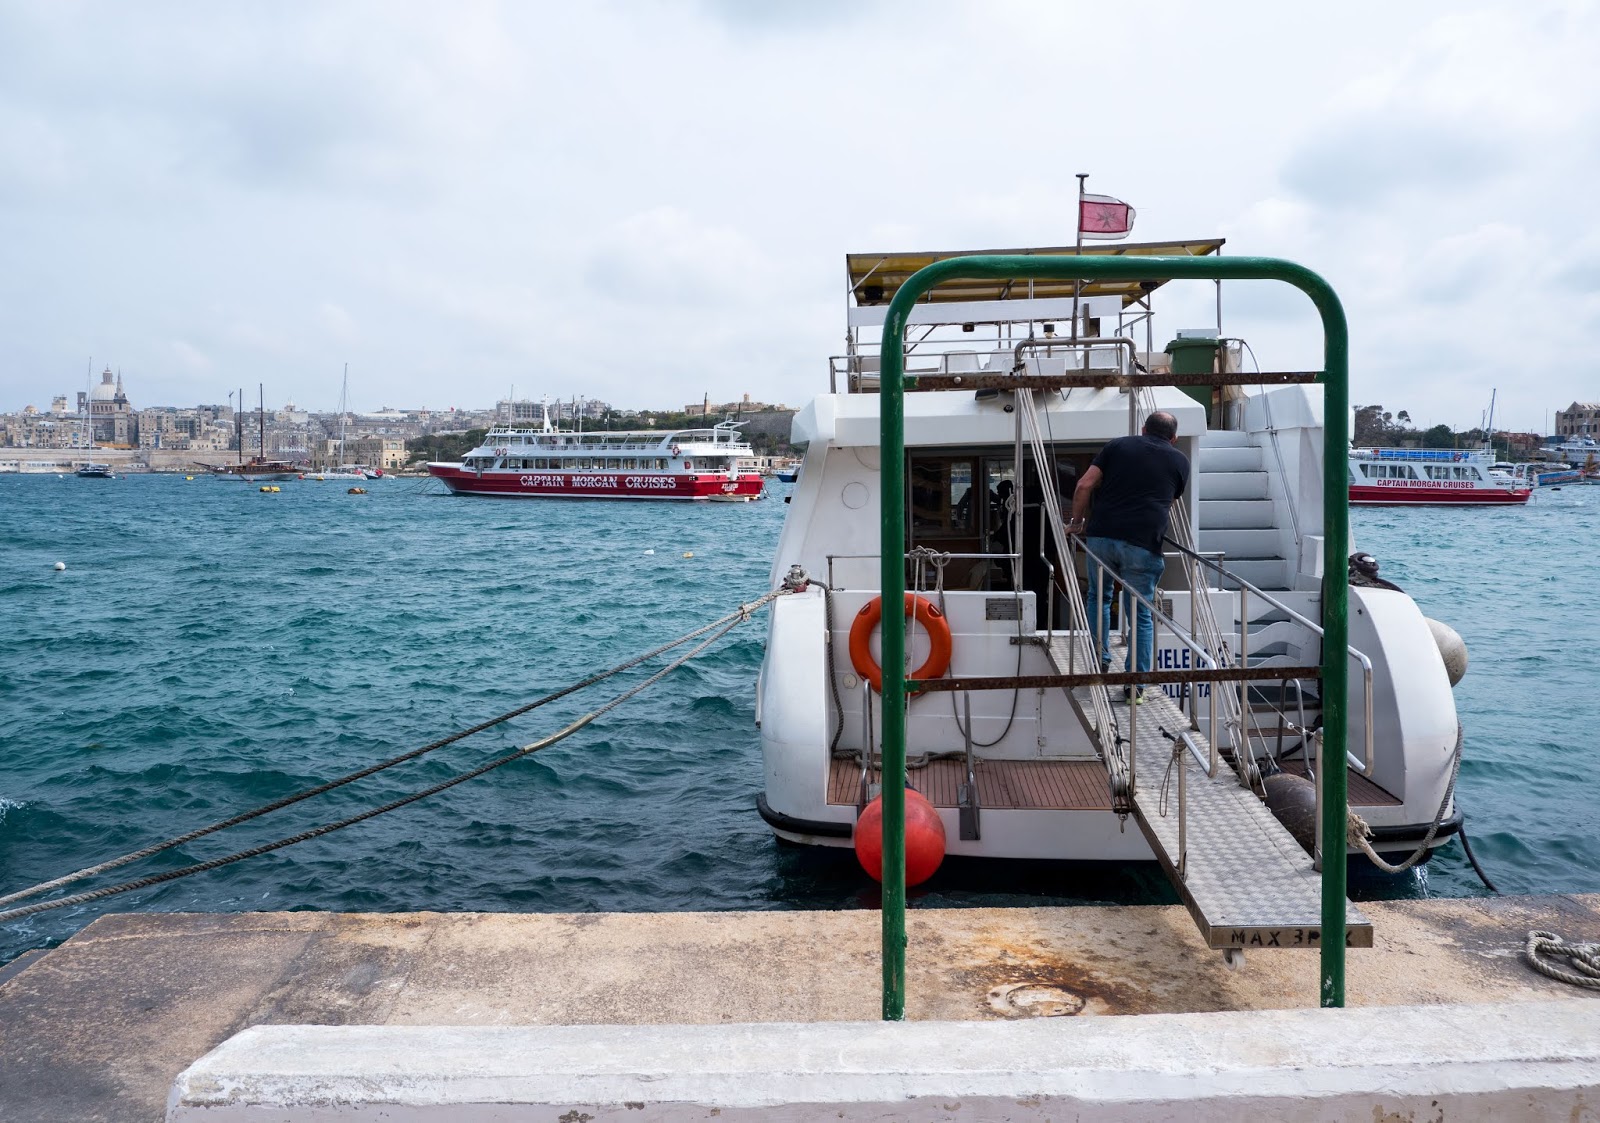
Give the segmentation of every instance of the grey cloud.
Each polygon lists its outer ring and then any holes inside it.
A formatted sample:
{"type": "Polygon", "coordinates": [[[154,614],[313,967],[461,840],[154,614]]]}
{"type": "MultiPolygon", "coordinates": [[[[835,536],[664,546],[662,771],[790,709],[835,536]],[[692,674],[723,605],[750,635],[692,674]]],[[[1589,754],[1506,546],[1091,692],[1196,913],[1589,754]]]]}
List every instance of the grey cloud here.
{"type": "Polygon", "coordinates": [[[1285,186],[1309,202],[1336,208],[1358,208],[1375,203],[1394,193],[1415,188],[1435,188],[1455,193],[1480,186],[1501,174],[1502,167],[1512,156],[1504,141],[1462,123],[1398,120],[1376,115],[1353,120],[1340,127],[1307,140],[1285,162],[1281,174],[1285,186]]]}
{"type": "Polygon", "coordinates": [[[787,32],[799,29],[821,29],[859,21],[880,4],[865,0],[698,0],[699,5],[708,16],[734,30],[757,33],[787,32]]]}

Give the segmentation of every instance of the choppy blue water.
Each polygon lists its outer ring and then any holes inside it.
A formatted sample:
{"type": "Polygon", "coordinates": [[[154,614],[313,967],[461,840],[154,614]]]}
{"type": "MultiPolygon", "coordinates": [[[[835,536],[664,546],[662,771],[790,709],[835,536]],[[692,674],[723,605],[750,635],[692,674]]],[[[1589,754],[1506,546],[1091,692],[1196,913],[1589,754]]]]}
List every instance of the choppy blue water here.
{"type": "MultiPolygon", "coordinates": [[[[290,482],[274,495],[247,484],[162,475],[103,481],[0,475],[0,893],[24,886],[239,812],[463,728],[655,645],[762,593],[785,507],[779,499],[748,505],[515,502],[446,497],[423,481],[377,481],[359,498],[335,483],[290,482]]],[[[273,909],[570,911],[875,907],[878,899],[848,853],[818,854],[775,844],[753,809],[762,774],[751,699],[763,638],[757,621],[641,697],[555,748],[387,816],[210,873],[0,926],[0,960],[63,939],[104,911],[273,909]]],[[[1600,756],[1592,733],[1595,631],[1588,601],[1600,567],[1588,546],[1600,536],[1600,487],[1546,492],[1527,510],[1357,512],[1356,538],[1432,614],[1458,627],[1470,645],[1473,667],[1458,692],[1469,740],[1460,786],[1479,856],[1507,892],[1600,890],[1594,775],[1600,756]]],[[[187,865],[330,821],[432,784],[545,734],[612,695],[603,686],[362,782],[106,875],[87,888],[187,865]]],[[[913,896],[916,905],[1172,901],[1154,866],[950,864],[913,896]]],[[[1482,891],[1455,844],[1415,877],[1359,882],[1356,895],[1467,895],[1482,891]]]]}

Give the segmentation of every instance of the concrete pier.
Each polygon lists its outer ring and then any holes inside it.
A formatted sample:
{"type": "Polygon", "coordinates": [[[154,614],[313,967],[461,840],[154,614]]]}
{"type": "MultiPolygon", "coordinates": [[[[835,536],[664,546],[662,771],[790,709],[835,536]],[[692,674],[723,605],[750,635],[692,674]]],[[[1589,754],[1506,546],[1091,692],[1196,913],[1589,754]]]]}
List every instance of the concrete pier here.
{"type": "MultiPolygon", "coordinates": [[[[0,1119],[14,1123],[64,1119],[160,1121],[176,1077],[202,1056],[251,1026],[672,1026],[875,1021],[879,1007],[878,913],[855,911],[686,914],[125,914],[106,917],[0,982],[0,1119]]],[[[1316,1018],[1318,963],[1314,952],[1252,950],[1236,971],[1203,946],[1181,907],[1117,908],[914,910],[909,914],[908,1018],[928,1022],[1000,1022],[1043,1017],[1301,1010],[1316,1018]]],[[[1535,975],[1517,958],[1528,929],[1545,927],[1574,940],[1600,938],[1600,896],[1368,902],[1377,946],[1350,952],[1347,991],[1351,1008],[1575,1002],[1592,1014],[1600,996],[1535,975]]]]}
{"type": "Polygon", "coordinates": [[[376,1123],[511,1123],[515,1121],[796,1123],[813,1120],[1130,1123],[1180,1119],[1188,1123],[1370,1122],[1561,1123],[1595,1119],[1593,1092],[1600,1087],[1600,1004],[1549,1002],[1467,1006],[1415,1006],[991,1022],[833,1023],[622,1027],[258,1027],[237,1035],[180,1076],[169,1103],[169,1123],[376,1123]]]}

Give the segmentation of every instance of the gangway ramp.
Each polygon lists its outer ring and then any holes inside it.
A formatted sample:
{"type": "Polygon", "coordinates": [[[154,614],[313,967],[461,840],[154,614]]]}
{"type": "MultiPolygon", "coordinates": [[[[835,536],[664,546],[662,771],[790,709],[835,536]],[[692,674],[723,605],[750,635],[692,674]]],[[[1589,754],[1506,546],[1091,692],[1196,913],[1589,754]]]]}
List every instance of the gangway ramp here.
{"type": "MultiPolygon", "coordinates": [[[[1149,686],[1135,714],[1117,687],[1110,692],[1115,736],[1129,753],[1131,813],[1210,947],[1219,949],[1320,948],[1322,939],[1320,876],[1310,856],[1225,762],[1213,775],[1203,762],[1210,757],[1211,745],[1170,696],[1149,686]],[[1185,746],[1181,732],[1194,747],[1185,746]]],[[[1052,633],[1046,648],[1058,674],[1081,674],[1098,668],[1084,635],[1052,633]]],[[[1347,900],[1344,943],[1349,947],[1372,947],[1373,924],[1347,900]]],[[[1092,722],[1091,691],[1105,688],[1085,685],[1072,688],[1074,707],[1086,723],[1092,722]]],[[[1123,646],[1114,643],[1112,667],[1123,665],[1123,646]]]]}

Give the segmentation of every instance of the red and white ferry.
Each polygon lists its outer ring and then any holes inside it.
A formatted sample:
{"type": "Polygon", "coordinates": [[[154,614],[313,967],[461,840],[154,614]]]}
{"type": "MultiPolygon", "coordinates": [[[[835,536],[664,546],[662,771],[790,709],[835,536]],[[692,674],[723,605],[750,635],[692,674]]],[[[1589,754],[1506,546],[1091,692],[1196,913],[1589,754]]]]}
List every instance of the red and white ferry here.
{"type": "Polygon", "coordinates": [[[752,447],[737,433],[737,423],[727,421],[709,428],[668,431],[615,431],[573,432],[557,430],[547,420],[543,429],[498,426],[490,429],[483,443],[466,454],[461,462],[430,462],[427,470],[456,494],[516,497],[611,498],[746,501],[762,497],[762,480],[757,473],[738,470],[739,458],[752,456],[752,447]]]}
{"type": "Polygon", "coordinates": [[[1526,504],[1533,490],[1527,482],[1491,468],[1494,463],[1490,449],[1457,450],[1370,448],[1352,448],[1349,458],[1349,502],[1353,505],[1481,505],[1526,504]]]}

